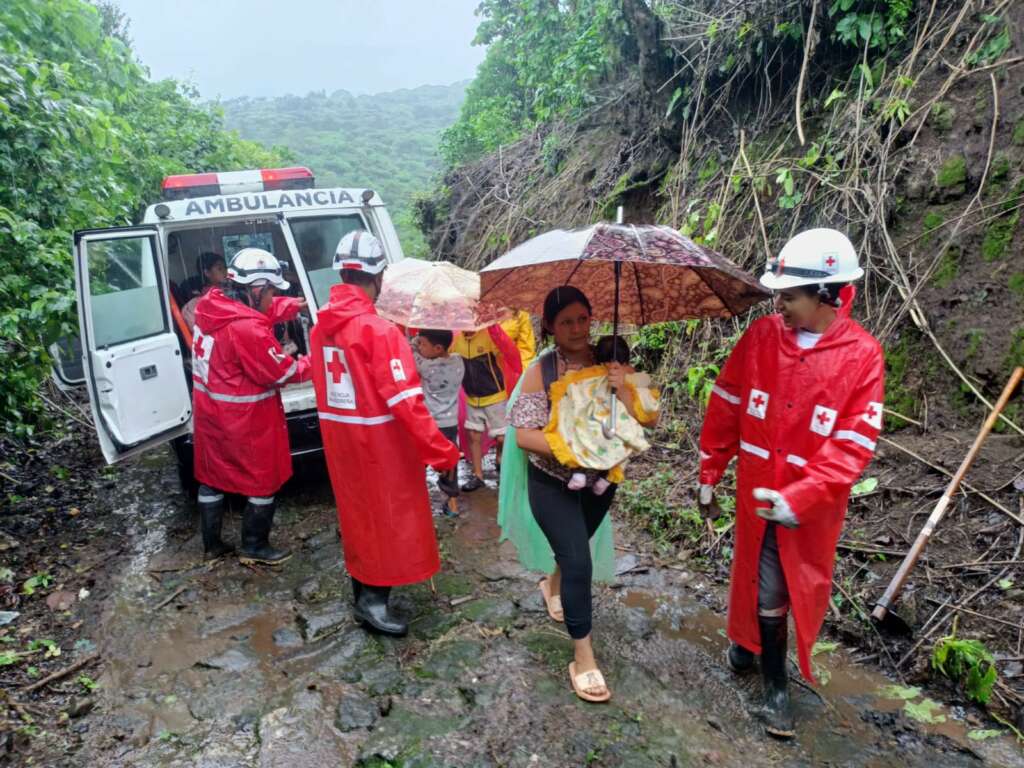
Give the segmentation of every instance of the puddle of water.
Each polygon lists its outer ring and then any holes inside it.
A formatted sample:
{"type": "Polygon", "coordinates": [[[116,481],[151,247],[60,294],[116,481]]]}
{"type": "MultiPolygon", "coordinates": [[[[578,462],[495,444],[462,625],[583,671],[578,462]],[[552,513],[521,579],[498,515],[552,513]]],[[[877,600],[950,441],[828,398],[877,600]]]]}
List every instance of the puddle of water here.
{"type": "MultiPolygon", "coordinates": [[[[889,714],[903,709],[904,700],[884,695],[883,690],[894,683],[878,672],[856,664],[843,648],[831,652],[818,654],[813,660],[819,682],[818,692],[842,717],[848,726],[867,737],[872,735],[863,722],[861,715],[867,709],[889,714]]],[[[687,604],[675,598],[638,590],[629,590],[621,598],[626,606],[640,609],[655,621],[655,630],[665,637],[686,641],[700,648],[725,666],[725,655],[729,642],[726,636],[726,617],[712,612],[694,603],[687,604]]],[[[977,751],[982,747],[968,739],[967,735],[971,728],[953,716],[948,707],[940,705],[933,714],[946,718],[944,722],[931,723],[915,722],[923,733],[942,736],[971,751],[977,751]]],[[[827,718],[826,708],[820,708],[818,716],[800,724],[801,740],[813,743],[815,735],[836,725],[827,718]]],[[[999,738],[1002,747],[1012,753],[1017,753],[1017,748],[1010,735],[999,738]]],[[[792,691],[797,697],[806,693],[794,684],[792,691]]],[[[996,746],[992,741],[986,747],[996,746]]]]}
{"type": "Polygon", "coordinates": [[[497,523],[497,498],[496,494],[481,490],[471,494],[464,494],[459,497],[459,517],[456,525],[455,538],[460,545],[470,546],[496,542],[500,534],[500,528],[497,523]]]}

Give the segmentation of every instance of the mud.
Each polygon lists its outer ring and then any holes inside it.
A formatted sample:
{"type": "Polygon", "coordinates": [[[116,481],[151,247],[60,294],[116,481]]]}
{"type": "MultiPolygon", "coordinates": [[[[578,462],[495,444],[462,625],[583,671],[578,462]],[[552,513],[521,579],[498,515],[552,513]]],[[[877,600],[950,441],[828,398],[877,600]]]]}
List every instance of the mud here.
{"type": "MultiPolygon", "coordinates": [[[[534,575],[521,570],[508,543],[499,544],[494,487],[461,497],[459,518],[437,518],[445,567],[433,582],[396,591],[395,604],[411,618],[411,637],[398,641],[367,634],[350,619],[350,586],[343,569],[331,495],[320,466],[307,467],[281,497],[275,540],[293,546],[295,556],[279,570],[245,568],[228,559],[208,564],[199,559],[200,543],[169,457],[157,452],[117,472],[117,481],[104,498],[129,546],[114,567],[103,613],[85,627],[104,661],[91,712],[75,720],[76,740],[37,764],[71,766],[218,766],[583,766],[785,765],[790,766],[1024,766],[1018,747],[1007,737],[974,743],[962,711],[936,710],[943,722],[925,726],[905,716],[902,702],[883,695],[890,682],[871,668],[855,665],[841,648],[819,654],[820,694],[794,686],[799,736],[789,745],[765,738],[753,711],[760,691],[756,677],[737,678],[724,668],[724,619],[703,606],[700,598],[716,588],[702,573],[653,566],[640,543],[621,536],[618,582],[597,588],[595,604],[596,649],[615,698],[606,706],[586,705],[573,696],[566,671],[571,654],[568,636],[545,614],[534,575]]],[[[230,538],[237,538],[237,513],[225,524],[230,538]]]]}

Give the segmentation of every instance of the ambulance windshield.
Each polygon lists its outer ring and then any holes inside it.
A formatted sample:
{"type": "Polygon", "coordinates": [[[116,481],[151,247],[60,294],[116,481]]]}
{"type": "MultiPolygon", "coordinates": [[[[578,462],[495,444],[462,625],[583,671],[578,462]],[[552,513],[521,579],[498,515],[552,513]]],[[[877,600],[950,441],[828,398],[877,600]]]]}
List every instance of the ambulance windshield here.
{"type": "Polygon", "coordinates": [[[321,216],[288,220],[304,267],[309,279],[317,306],[324,306],[329,300],[330,287],[339,281],[338,274],[332,267],[334,254],[338,243],[348,233],[358,229],[367,229],[365,223],[359,214],[321,216]]]}

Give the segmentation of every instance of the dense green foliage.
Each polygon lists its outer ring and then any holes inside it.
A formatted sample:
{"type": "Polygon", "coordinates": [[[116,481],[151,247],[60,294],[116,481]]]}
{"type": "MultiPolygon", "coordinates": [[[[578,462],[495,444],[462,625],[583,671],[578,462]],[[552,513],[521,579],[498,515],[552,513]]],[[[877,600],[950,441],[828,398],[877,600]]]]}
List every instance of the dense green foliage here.
{"type": "Polygon", "coordinates": [[[483,0],[478,10],[481,20],[474,43],[488,46],[486,56],[468,89],[458,122],[445,132],[441,151],[450,166],[473,160],[515,139],[532,126],[558,116],[574,114],[596,102],[598,87],[618,66],[626,33],[620,2],[613,0],[581,0],[571,3],[559,3],[548,0],[483,0]]]}
{"type": "Polygon", "coordinates": [[[227,170],[278,164],[288,159],[224,131],[219,113],[199,106],[188,89],[173,81],[149,82],[148,74],[97,9],[80,0],[6,0],[0,7],[0,314],[0,352],[4,359],[0,400],[0,421],[8,433],[31,434],[40,417],[39,386],[50,368],[46,345],[75,328],[71,233],[76,228],[129,224],[142,205],[155,200],[164,175],[204,169],[227,170]]]}
{"type": "Polygon", "coordinates": [[[414,196],[428,190],[440,169],[438,146],[442,131],[455,121],[464,96],[464,83],[447,86],[427,86],[359,97],[344,91],[272,98],[239,98],[222,103],[226,124],[244,137],[267,145],[278,144],[290,148],[299,162],[313,169],[319,186],[369,187],[378,191],[388,205],[407,255],[423,256],[426,248],[422,235],[412,222],[409,214],[414,196]]]}

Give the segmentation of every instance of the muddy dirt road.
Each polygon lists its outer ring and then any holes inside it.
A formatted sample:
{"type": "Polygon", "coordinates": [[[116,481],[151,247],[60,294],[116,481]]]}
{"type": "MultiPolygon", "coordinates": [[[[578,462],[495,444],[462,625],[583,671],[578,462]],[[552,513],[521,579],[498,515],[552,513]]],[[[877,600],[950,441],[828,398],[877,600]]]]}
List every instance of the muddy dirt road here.
{"type": "MultiPolygon", "coordinates": [[[[314,466],[282,496],[275,540],[293,545],[295,557],[278,571],[248,569],[229,559],[209,566],[199,559],[200,544],[182,500],[172,462],[159,451],[123,469],[107,499],[129,537],[131,554],[120,565],[93,639],[105,663],[93,711],[77,721],[81,744],[61,765],[158,767],[313,766],[745,766],[1024,766],[1018,747],[1006,737],[975,743],[955,711],[940,710],[945,722],[925,727],[903,714],[904,702],[884,695],[890,682],[875,671],[853,665],[841,648],[815,657],[828,681],[819,696],[795,687],[800,736],[790,745],[768,740],[747,710],[757,701],[758,681],[736,678],[723,668],[724,620],[702,607],[696,596],[711,588],[698,573],[651,567],[637,547],[623,545],[618,582],[596,591],[596,646],[615,698],[608,706],[583,705],[572,695],[566,669],[571,656],[567,634],[544,613],[534,575],[521,571],[508,544],[498,544],[494,490],[464,496],[458,520],[438,519],[445,565],[435,582],[401,590],[397,605],[413,617],[411,637],[397,641],[369,635],[354,625],[349,612],[350,588],[343,570],[329,485],[314,466]]],[[[225,523],[230,540],[237,540],[237,512],[225,523]]]]}

